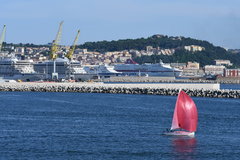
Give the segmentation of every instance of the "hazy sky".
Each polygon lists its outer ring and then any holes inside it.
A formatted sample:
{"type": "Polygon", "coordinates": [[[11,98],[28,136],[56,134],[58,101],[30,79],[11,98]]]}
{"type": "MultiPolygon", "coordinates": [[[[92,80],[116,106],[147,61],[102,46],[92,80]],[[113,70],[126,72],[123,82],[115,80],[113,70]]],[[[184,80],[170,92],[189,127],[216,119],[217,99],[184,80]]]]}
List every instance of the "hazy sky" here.
{"type": "Polygon", "coordinates": [[[214,44],[228,48],[240,48],[240,0],[0,0],[0,30],[5,23],[7,27],[6,42],[11,43],[24,43],[45,44],[52,41],[55,37],[60,21],[64,20],[62,39],[61,44],[71,44],[79,28],[82,31],[78,42],[81,44],[87,41],[112,40],[131,38],[149,37],[154,34],[162,34],[172,36],[182,36],[195,38],[203,40],[207,40],[214,44]]]}

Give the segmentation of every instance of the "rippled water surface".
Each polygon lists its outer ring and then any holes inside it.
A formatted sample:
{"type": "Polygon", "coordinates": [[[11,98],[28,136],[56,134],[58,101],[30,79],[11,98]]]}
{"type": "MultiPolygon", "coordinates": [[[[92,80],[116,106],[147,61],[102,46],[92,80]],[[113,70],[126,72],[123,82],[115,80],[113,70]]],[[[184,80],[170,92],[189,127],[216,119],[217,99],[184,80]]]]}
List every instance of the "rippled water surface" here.
{"type": "Polygon", "coordinates": [[[220,89],[229,89],[236,90],[240,90],[240,84],[221,84],[220,87],[220,89]]]}
{"type": "Polygon", "coordinates": [[[5,159],[107,159],[194,159],[239,159],[240,151],[240,99],[193,98],[198,107],[199,117],[199,125],[195,138],[168,137],[160,134],[168,128],[170,128],[176,97],[168,96],[105,94],[62,93],[17,92],[0,92],[0,142],[0,158],[5,159]]]}

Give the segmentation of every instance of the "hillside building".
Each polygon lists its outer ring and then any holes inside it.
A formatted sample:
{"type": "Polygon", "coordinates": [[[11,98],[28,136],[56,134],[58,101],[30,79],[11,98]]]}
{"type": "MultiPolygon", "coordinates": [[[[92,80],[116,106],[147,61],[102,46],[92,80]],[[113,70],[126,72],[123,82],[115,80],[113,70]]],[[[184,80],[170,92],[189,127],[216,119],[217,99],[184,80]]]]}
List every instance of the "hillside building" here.
{"type": "Polygon", "coordinates": [[[223,76],[224,74],[225,66],[221,65],[206,65],[204,68],[205,74],[208,75],[219,75],[223,76]]]}
{"type": "Polygon", "coordinates": [[[221,65],[232,66],[232,62],[231,64],[230,60],[222,60],[218,59],[220,60],[215,60],[215,64],[217,65],[221,65]]]}
{"type": "Polygon", "coordinates": [[[185,50],[194,52],[201,51],[205,50],[205,48],[200,46],[195,45],[192,45],[188,46],[184,46],[184,48],[185,50]]]}
{"type": "Polygon", "coordinates": [[[240,77],[240,69],[226,69],[225,72],[225,77],[240,77]]]}
{"type": "Polygon", "coordinates": [[[196,62],[188,62],[186,68],[187,69],[200,69],[200,64],[196,62]]]}

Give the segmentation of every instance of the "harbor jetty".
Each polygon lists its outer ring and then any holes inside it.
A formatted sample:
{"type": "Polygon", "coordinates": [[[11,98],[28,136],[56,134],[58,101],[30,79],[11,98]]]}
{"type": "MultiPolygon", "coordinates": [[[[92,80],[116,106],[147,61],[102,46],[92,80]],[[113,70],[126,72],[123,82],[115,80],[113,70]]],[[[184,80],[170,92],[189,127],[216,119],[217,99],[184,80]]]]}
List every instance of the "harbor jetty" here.
{"type": "Polygon", "coordinates": [[[219,77],[218,79],[214,80],[208,80],[203,78],[193,79],[177,79],[174,77],[143,77],[125,76],[115,76],[117,77],[112,77],[104,79],[101,80],[104,82],[115,82],[119,83],[123,82],[132,83],[153,83],[212,83],[229,84],[240,84],[240,78],[238,77],[233,78],[225,77],[219,77]]]}
{"type": "Polygon", "coordinates": [[[61,83],[57,83],[53,82],[49,83],[24,82],[20,83],[8,83],[0,83],[0,91],[12,91],[43,92],[68,92],[91,93],[100,93],[123,94],[140,94],[157,95],[176,96],[178,93],[180,88],[187,92],[190,96],[197,97],[204,97],[227,98],[240,98],[240,91],[236,90],[219,90],[220,84],[201,84],[203,83],[193,84],[179,83],[177,84],[167,83],[137,84],[108,84],[100,82],[101,83],[65,83],[67,82],[61,83]]]}

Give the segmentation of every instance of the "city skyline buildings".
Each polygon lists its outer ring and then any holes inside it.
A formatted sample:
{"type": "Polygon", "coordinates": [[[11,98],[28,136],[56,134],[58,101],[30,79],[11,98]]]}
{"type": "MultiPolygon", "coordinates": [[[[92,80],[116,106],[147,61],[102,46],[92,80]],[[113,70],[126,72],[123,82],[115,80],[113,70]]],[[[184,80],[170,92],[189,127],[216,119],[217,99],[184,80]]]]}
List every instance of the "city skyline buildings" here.
{"type": "Polygon", "coordinates": [[[60,21],[64,20],[61,45],[71,45],[73,41],[76,32],[79,28],[82,31],[79,39],[79,44],[89,41],[93,41],[127,39],[131,39],[151,36],[155,34],[161,34],[171,36],[181,36],[194,38],[202,40],[206,40],[216,45],[228,48],[240,48],[240,32],[237,31],[240,29],[240,11],[237,6],[240,6],[240,2],[236,0],[231,0],[231,4],[228,0],[211,0],[213,1],[203,0],[199,3],[192,0],[184,0],[180,1],[176,0],[169,1],[165,0],[124,0],[120,1],[114,0],[91,0],[87,1],[79,0],[53,0],[49,1],[45,0],[40,1],[32,0],[0,0],[1,4],[0,17],[0,29],[2,30],[3,25],[7,24],[6,43],[23,43],[46,44],[52,41],[55,37],[60,21]]]}

